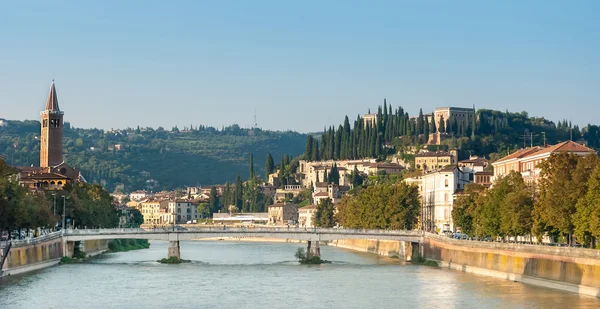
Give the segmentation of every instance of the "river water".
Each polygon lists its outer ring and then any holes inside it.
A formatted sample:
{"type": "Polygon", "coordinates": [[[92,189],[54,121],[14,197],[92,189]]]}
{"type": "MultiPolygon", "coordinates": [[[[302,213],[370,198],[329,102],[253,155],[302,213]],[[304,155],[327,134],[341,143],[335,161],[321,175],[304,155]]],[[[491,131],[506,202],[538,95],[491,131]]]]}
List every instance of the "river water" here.
{"type": "Polygon", "coordinates": [[[321,246],[322,257],[334,263],[319,265],[300,265],[294,261],[294,253],[301,244],[283,243],[217,242],[192,241],[180,243],[182,258],[192,260],[191,264],[163,265],[155,261],[167,255],[167,242],[152,242],[151,249],[119,253],[105,254],[82,264],[64,265],[22,275],[0,279],[0,309],[22,308],[199,308],[455,308],[600,308],[599,299],[512,282],[428,267],[402,264],[396,260],[329,247],[321,246]]]}

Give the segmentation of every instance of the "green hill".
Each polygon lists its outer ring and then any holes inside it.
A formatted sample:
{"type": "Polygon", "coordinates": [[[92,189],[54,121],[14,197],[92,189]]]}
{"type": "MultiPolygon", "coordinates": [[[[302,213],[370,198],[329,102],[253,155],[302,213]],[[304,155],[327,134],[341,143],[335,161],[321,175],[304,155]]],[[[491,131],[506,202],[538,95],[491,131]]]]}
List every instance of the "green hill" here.
{"type": "MultiPolygon", "coordinates": [[[[64,147],[64,158],[67,163],[80,169],[89,182],[105,184],[108,190],[113,190],[119,184],[123,184],[127,191],[144,188],[155,190],[172,189],[189,185],[208,185],[234,181],[238,173],[246,179],[249,174],[249,154],[254,153],[256,172],[263,176],[266,156],[270,152],[277,162],[282,154],[298,155],[303,152],[306,135],[290,131],[286,132],[265,131],[260,129],[243,129],[235,125],[218,130],[212,127],[204,127],[166,130],[162,129],[143,128],[108,131],[93,129],[70,128],[67,122],[65,126],[64,147]],[[159,182],[156,186],[154,180],[159,182]]],[[[36,121],[5,121],[6,125],[0,127],[0,154],[6,155],[9,165],[39,165],[39,141],[40,123],[36,121]]]]}

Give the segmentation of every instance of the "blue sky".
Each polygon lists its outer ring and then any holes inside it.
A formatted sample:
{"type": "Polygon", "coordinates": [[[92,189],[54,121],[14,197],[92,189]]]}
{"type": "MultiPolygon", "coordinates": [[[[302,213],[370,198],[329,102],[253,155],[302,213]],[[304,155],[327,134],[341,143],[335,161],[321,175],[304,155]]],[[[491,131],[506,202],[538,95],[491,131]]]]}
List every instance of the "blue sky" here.
{"type": "Polygon", "coordinates": [[[459,106],[521,111],[555,120],[567,118],[578,124],[596,123],[600,102],[600,1],[225,1],[0,1],[0,119],[37,119],[45,101],[50,81],[55,78],[60,105],[67,120],[77,127],[120,128],[142,126],[230,125],[251,126],[256,108],[259,127],[279,130],[318,131],[327,125],[340,124],[347,113],[352,119],[386,100],[394,107],[402,106],[412,115],[422,107],[425,112],[439,106],[459,106]]]}

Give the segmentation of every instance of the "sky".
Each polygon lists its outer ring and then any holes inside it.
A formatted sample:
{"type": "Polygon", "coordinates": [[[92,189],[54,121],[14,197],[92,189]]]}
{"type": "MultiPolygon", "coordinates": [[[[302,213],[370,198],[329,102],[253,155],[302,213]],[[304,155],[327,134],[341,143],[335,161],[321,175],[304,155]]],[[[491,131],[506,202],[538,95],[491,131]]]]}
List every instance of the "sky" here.
{"type": "Polygon", "coordinates": [[[553,120],[570,119],[576,124],[599,123],[600,89],[600,1],[591,0],[565,1],[432,1],[327,1],[229,1],[16,1],[0,0],[0,118],[20,120],[37,119],[44,106],[51,81],[55,80],[59,103],[67,121],[76,127],[109,129],[142,126],[162,127],[207,125],[219,127],[236,123],[243,127],[252,126],[255,110],[259,128],[310,132],[321,131],[325,126],[341,124],[345,115],[353,119],[386,101],[394,107],[402,106],[410,115],[444,106],[471,107],[527,112],[553,120]]]}

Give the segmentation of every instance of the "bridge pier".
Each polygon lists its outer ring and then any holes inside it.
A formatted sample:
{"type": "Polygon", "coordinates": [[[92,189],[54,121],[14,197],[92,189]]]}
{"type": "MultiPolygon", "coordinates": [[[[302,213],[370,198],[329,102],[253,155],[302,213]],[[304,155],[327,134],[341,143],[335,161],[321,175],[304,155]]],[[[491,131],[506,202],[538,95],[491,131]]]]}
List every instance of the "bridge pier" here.
{"type": "Polygon", "coordinates": [[[178,259],[180,259],[180,242],[178,241],[169,241],[168,254],[168,258],[175,257],[178,259]]]}
{"type": "Polygon", "coordinates": [[[308,241],[307,244],[307,256],[310,257],[315,256],[319,257],[321,256],[320,252],[319,241],[308,241]]]}

